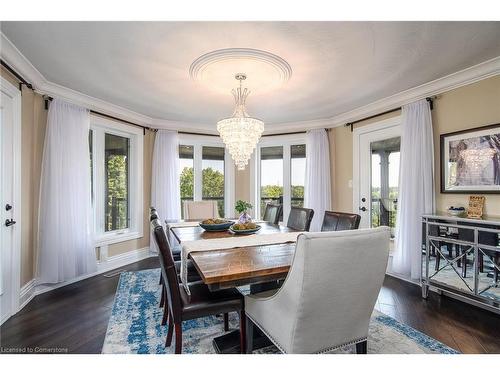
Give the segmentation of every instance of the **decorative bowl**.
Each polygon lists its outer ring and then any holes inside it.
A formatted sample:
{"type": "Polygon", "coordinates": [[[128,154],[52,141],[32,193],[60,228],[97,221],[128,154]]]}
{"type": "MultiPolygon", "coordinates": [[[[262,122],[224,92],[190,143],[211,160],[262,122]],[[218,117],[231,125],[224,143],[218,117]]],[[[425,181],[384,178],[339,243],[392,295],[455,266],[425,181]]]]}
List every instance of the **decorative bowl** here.
{"type": "Polygon", "coordinates": [[[229,228],[233,233],[238,234],[252,234],[258,232],[261,228],[261,226],[260,225],[256,225],[256,228],[250,229],[239,230],[233,228],[233,226],[232,224],[230,228],[229,228]]]}
{"type": "Polygon", "coordinates": [[[453,207],[453,206],[448,209],[448,214],[452,216],[462,216],[466,211],[464,207],[453,207]]]}
{"type": "Polygon", "coordinates": [[[207,224],[199,223],[199,226],[203,228],[204,230],[212,232],[222,231],[226,231],[229,228],[234,224],[234,221],[227,221],[227,222],[216,224],[207,224]]]}

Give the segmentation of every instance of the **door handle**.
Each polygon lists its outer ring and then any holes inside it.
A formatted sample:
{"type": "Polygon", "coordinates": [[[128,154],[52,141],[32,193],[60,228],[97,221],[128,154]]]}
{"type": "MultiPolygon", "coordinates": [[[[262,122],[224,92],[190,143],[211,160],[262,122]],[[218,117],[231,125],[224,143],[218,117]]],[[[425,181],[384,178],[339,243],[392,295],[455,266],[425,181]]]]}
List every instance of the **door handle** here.
{"type": "Polygon", "coordinates": [[[362,206],[364,207],[359,207],[359,210],[365,212],[367,210],[366,207],[362,206]]]}
{"type": "Polygon", "coordinates": [[[15,221],[11,219],[6,219],[5,222],[5,226],[8,227],[13,225],[16,224],[16,221],[15,221]]]}

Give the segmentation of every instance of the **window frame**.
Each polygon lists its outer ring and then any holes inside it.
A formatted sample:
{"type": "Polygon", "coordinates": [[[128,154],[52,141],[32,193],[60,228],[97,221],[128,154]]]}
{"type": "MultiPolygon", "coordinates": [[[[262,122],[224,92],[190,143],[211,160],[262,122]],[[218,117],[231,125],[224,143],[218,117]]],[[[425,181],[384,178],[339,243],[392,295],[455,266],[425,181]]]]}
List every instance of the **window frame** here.
{"type": "Polygon", "coordinates": [[[262,213],[260,209],[261,191],[261,165],[260,160],[262,147],[283,146],[283,221],[286,222],[291,208],[291,146],[305,144],[307,149],[307,141],[305,132],[300,134],[296,134],[273,136],[271,135],[261,139],[258,144],[250,162],[250,178],[253,182],[251,185],[251,202],[254,208],[253,215],[256,218],[260,218],[262,213]]]}
{"type": "Polygon", "coordinates": [[[222,141],[219,136],[206,136],[186,134],[179,134],[179,145],[193,146],[193,160],[194,176],[193,199],[195,201],[202,201],[202,152],[203,146],[214,147],[221,147],[225,149],[224,160],[224,214],[225,218],[229,218],[234,217],[235,193],[235,165],[229,152],[222,141]]]}
{"type": "Polygon", "coordinates": [[[94,243],[95,247],[103,246],[126,241],[143,237],[144,196],[143,191],[144,187],[143,174],[143,151],[144,135],[142,129],[119,122],[92,115],[89,123],[92,131],[92,151],[93,155],[92,164],[93,175],[92,179],[93,199],[94,243]],[[105,133],[129,138],[129,153],[128,170],[129,223],[128,228],[106,232],[104,227],[105,207],[105,152],[105,133]]]}

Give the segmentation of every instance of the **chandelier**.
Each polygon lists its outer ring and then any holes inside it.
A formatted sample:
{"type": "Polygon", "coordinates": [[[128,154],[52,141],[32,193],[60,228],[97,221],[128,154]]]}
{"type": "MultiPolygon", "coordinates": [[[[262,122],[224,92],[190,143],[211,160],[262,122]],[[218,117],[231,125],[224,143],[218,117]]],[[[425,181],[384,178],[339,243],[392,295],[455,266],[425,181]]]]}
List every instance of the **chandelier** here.
{"type": "Polygon", "coordinates": [[[246,79],[246,75],[242,73],[235,74],[235,79],[239,81],[239,88],[231,90],[236,104],[232,117],[223,119],[217,122],[217,129],[221,137],[236,165],[239,170],[244,170],[264,130],[264,122],[260,120],[250,117],[246,111],[245,102],[250,92],[247,88],[242,89],[242,81],[246,79]]]}

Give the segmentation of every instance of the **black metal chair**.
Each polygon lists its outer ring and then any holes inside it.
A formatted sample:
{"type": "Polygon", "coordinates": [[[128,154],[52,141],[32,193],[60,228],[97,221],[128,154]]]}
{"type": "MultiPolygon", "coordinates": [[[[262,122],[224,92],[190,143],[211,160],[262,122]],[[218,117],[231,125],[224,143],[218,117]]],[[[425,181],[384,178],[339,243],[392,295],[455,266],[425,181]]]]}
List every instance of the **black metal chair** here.
{"type": "Polygon", "coordinates": [[[361,216],[357,214],[349,213],[337,212],[329,211],[325,211],[324,217],[322,225],[321,231],[333,231],[354,230],[359,228],[361,216]]]}
{"type": "Polygon", "coordinates": [[[309,231],[311,222],[314,215],[314,210],[312,209],[296,207],[292,207],[289,215],[287,223],[287,227],[291,228],[298,231],[309,231]]]}
{"type": "Polygon", "coordinates": [[[283,206],[281,205],[269,204],[269,202],[266,206],[264,215],[263,220],[270,223],[277,225],[279,221],[282,211],[283,206]]]}
{"type": "MultiPolygon", "coordinates": [[[[154,219],[151,223],[155,241],[159,249],[159,259],[166,292],[166,297],[165,306],[168,312],[168,328],[165,346],[170,347],[172,340],[174,330],[175,332],[175,353],[179,355],[182,351],[182,322],[206,316],[221,314],[226,318],[228,313],[234,311],[238,312],[240,317],[240,340],[241,352],[245,353],[246,334],[245,325],[244,300],[242,295],[235,289],[228,289],[215,292],[210,292],[206,284],[199,282],[189,284],[190,295],[187,294],[183,285],[179,283],[178,275],[176,270],[175,265],[163,227],[158,219],[154,219]]],[[[225,321],[224,329],[228,328],[225,321]]]]}

